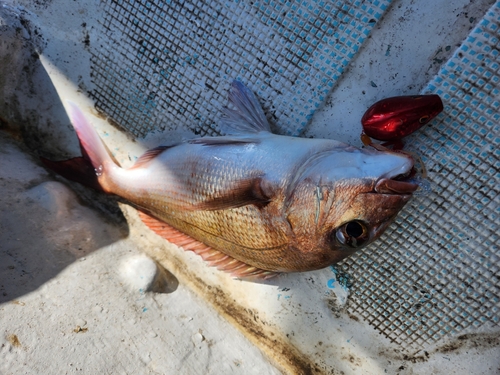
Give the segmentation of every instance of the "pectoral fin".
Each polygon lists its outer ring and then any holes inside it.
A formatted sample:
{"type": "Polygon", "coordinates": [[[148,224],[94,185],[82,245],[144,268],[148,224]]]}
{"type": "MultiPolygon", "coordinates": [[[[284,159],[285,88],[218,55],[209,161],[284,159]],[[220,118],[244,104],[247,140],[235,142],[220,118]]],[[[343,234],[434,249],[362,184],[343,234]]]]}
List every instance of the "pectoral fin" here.
{"type": "Polygon", "coordinates": [[[217,210],[221,210],[240,207],[253,204],[260,208],[268,204],[272,199],[264,192],[262,184],[263,178],[260,176],[252,178],[244,179],[239,181],[232,187],[205,201],[194,206],[194,209],[212,211],[217,210]]]}

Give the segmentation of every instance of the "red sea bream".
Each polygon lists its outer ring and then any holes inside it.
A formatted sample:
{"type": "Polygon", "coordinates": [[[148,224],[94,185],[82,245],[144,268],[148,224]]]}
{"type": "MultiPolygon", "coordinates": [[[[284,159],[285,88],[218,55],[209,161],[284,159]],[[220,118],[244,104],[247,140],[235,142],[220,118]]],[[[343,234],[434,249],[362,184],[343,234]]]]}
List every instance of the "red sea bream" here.
{"type": "Polygon", "coordinates": [[[198,138],[170,146],[161,146],[148,151],[129,169],[123,169],[112,160],[97,133],[76,105],[69,103],[69,114],[84,152],[83,157],[61,162],[46,162],[48,166],[65,176],[83,182],[124,198],[142,212],[143,220],[157,233],[188,250],[195,251],[211,264],[238,277],[258,276],[268,277],[277,273],[316,270],[337,262],[377,239],[411,197],[418,186],[405,180],[413,166],[412,158],[404,154],[372,149],[359,149],[334,140],[297,138],[272,134],[263,110],[251,91],[236,80],[232,85],[229,98],[234,109],[224,109],[220,128],[227,136],[198,138]]]}

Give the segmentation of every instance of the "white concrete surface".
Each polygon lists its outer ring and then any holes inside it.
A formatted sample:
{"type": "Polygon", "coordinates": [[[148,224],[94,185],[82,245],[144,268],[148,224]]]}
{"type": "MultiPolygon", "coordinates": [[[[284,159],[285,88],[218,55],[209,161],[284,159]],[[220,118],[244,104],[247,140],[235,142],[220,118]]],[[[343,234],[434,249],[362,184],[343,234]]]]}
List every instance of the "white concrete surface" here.
{"type": "Polygon", "coordinates": [[[128,238],[125,224],[110,223],[103,214],[83,205],[74,192],[62,183],[53,181],[51,176],[13,142],[6,133],[0,131],[0,183],[2,193],[0,199],[0,372],[4,374],[213,374],[231,373],[254,374],[279,374],[262,353],[208,304],[164,270],[157,271],[156,263],[141,253],[135,242],[128,238]]]}

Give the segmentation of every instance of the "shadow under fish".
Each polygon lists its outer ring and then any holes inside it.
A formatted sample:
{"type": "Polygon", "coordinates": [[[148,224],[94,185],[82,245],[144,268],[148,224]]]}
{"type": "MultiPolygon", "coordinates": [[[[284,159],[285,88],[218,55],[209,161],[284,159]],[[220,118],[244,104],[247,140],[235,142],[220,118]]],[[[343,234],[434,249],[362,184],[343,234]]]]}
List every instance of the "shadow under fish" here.
{"type": "Polygon", "coordinates": [[[254,277],[269,278],[283,272],[297,272],[321,269],[339,261],[380,237],[419,186],[407,180],[414,161],[406,154],[370,149],[359,149],[334,140],[297,138],[272,134],[261,106],[251,91],[239,81],[233,81],[228,99],[235,109],[224,109],[221,129],[227,136],[198,138],[170,146],[159,146],[143,154],[131,168],[123,169],[112,159],[95,130],[75,104],[68,103],[70,117],[79,139],[83,156],[59,162],[42,159],[46,166],[67,178],[124,198],[138,208],[142,220],[156,233],[173,243],[198,254],[212,266],[241,278],[254,277]]]}

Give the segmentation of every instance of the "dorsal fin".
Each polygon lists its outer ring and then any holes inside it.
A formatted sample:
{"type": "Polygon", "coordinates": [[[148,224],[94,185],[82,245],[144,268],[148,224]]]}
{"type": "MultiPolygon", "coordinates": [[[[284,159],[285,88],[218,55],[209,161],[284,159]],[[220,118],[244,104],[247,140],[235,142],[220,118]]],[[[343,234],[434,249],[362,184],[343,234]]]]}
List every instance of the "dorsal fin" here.
{"type": "Polygon", "coordinates": [[[244,84],[239,81],[233,81],[229,95],[229,101],[236,109],[223,108],[223,116],[220,121],[220,127],[223,133],[227,134],[256,133],[262,131],[271,131],[267,120],[260,104],[250,89],[247,88],[244,84]]]}
{"type": "Polygon", "coordinates": [[[168,241],[183,248],[187,251],[192,251],[198,255],[210,265],[215,267],[220,270],[230,273],[234,278],[269,279],[278,275],[279,273],[263,270],[247,264],[229,256],[204,244],[181,232],[169,225],[153,217],[146,213],[139,211],[139,215],[142,221],[152,230],[158,235],[164,238],[168,241]]]}
{"type": "Polygon", "coordinates": [[[138,158],[134,164],[130,169],[134,169],[139,168],[143,166],[150,161],[167,149],[172,147],[174,146],[159,146],[145,152],[143,155],[138,158]]]}

